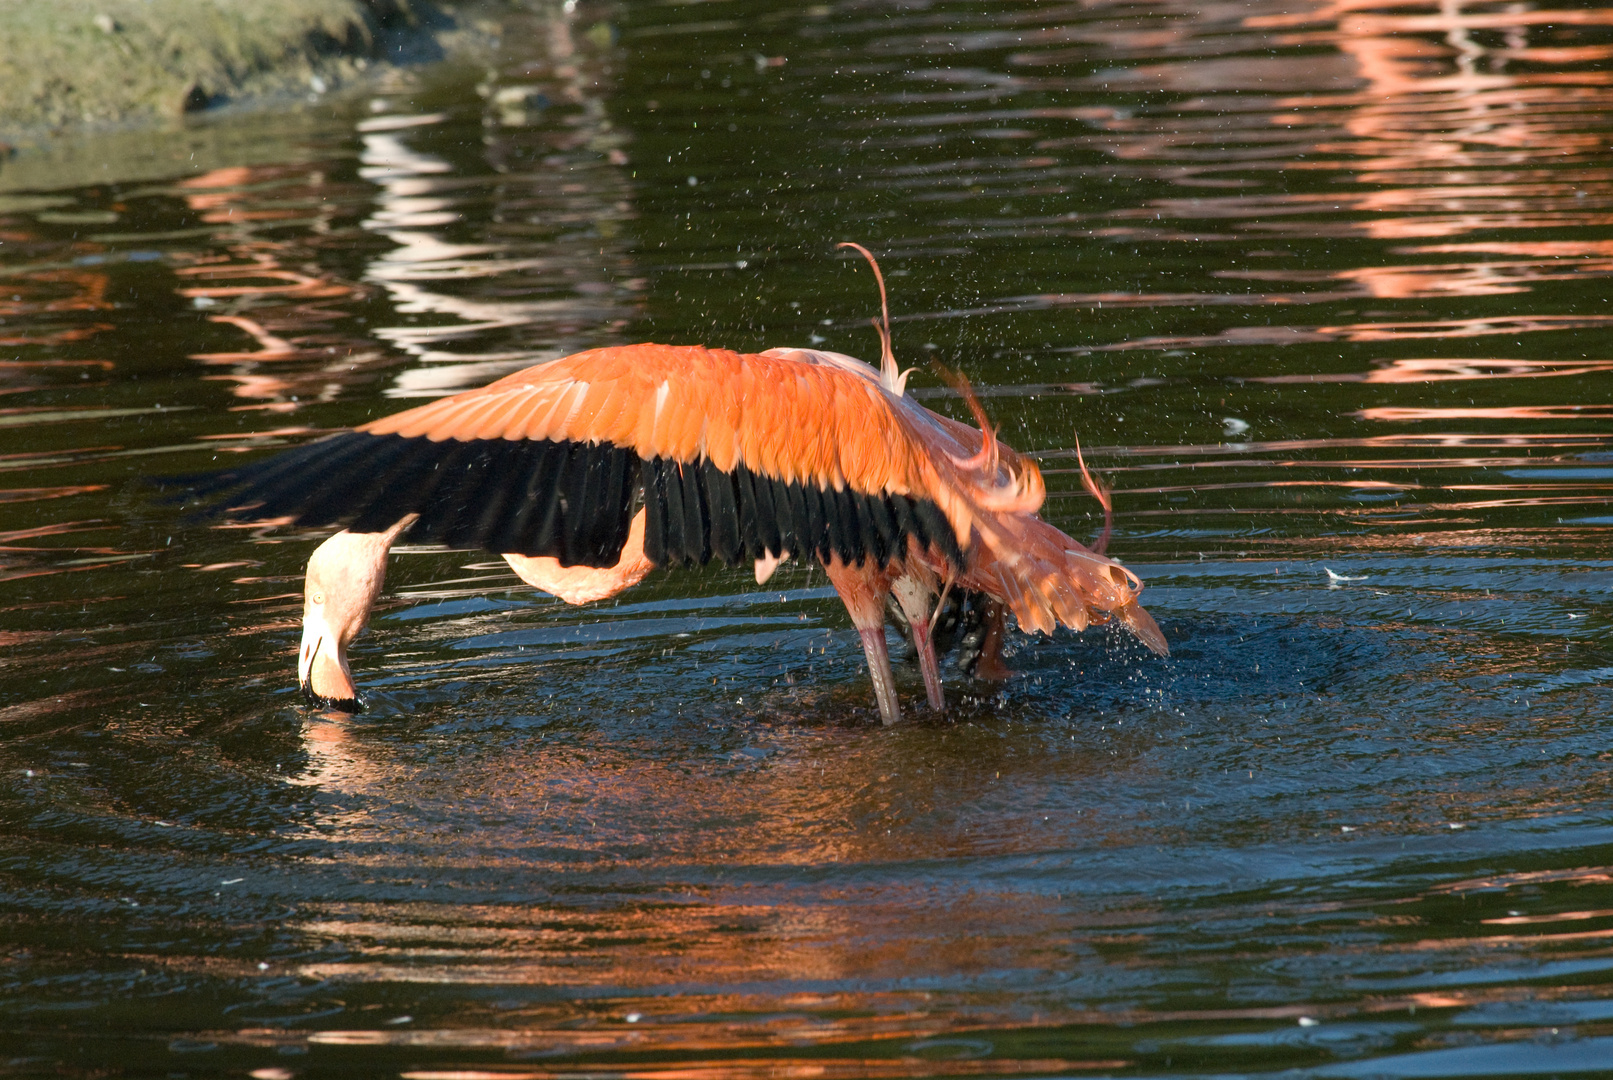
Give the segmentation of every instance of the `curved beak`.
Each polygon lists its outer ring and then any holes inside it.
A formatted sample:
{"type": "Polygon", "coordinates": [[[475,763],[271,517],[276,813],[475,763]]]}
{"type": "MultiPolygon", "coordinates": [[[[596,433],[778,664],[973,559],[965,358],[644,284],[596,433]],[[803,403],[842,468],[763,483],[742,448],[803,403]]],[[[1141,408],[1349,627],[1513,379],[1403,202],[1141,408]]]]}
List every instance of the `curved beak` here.
{"type": "Polygon", "coordinates": [[[310,705],[351,713],[362,711],[363,706],[352,678],[341,641],[331,629],[322,612],[307,612],[304,618],[303,636],[299,654],[298,672],[299,684],[310,705]]]}

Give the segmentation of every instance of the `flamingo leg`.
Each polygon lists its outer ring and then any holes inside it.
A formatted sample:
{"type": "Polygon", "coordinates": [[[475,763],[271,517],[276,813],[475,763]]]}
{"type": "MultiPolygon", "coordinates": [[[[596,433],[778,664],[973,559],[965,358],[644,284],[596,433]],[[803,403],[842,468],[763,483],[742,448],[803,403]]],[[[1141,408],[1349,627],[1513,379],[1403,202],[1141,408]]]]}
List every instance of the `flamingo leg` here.
{"type": "Polygon", "coordinates": [[[900,706],[896,696],[893,673],[890,666],[882,615],[877,625],[870,627],[859,626],[858,631],[861,638],[883,724],[889,726],[898,723],[901,718],[900,706]]]}
{"type": "Polygon", "coordinates": [[[846,565],[837,558],[831,558],[825,565],[827,576],[846,606],[863,644],[878,707],[884,724],[888,726],[899,722],[901,717],[884,631],[884,597],[889,588],[885,575],[869,562],[855,567],[846,565]]]}
{"type": "Polygon", "coordinates": [[[988,601],[983,617],[984,634],[974,672],[976,678],[988,681],[1003,681],[1017,673],[1004,664],[1002,654],[1005,632],[1006,607],[998,601],[993,599],[988,601]]]}

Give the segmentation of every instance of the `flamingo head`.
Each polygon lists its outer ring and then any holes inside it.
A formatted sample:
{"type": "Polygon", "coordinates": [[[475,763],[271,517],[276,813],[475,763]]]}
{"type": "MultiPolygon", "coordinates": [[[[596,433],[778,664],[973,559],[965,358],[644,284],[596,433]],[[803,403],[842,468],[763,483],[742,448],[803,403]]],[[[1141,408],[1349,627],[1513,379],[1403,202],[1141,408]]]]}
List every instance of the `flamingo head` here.
{"type": "Polygon", "coordinates": [[[347,659],[347,647],[366,625],[369,611],[380,590],[385,556],[392,537],[386,534],[355,534],[343,531],[333,536],[316,550],[308,563],[305,576],[303,630],[298,666],[299,685],[312,705],[352,713],[363,708],[347,659]]]}
{"type": "Polygon", "coordinates": [[[306,583],[302,641],[299,654],[298,679],[305,698],[314,706],[352,713],[360,711],[362,707],[346,656],[347,645],[358,632],[350,617],[344,619],[339,595],[328,592],[311,572],[306,583]]]}

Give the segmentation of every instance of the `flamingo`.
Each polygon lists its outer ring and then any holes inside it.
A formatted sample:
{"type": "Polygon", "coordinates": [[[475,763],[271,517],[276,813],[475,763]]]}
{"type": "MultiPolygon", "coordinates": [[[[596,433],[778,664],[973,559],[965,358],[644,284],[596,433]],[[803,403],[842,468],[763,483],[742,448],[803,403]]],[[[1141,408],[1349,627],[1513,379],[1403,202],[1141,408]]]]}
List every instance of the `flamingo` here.
{"type": "Polygon", "coordinates": [[[1164,637],[1137,601],[1143,582],[1113,559],[1089,550],[1037,516],[1046,492],[1037,466],[998,440],[973,394],[960,384],[981,426],[979,430],[926,409],[909,396],[891,350],[883,281],[873,255],[855,246],[874,267],[882,302],[880,369],[843,354],[791,347],[746,354],[700,346],[642,344],[594,349],[519,371],[488,385],[380,419],[207,479],[203,494],[230,492],[231,513],[240,518],[345,527],[319,546],[307,562],[298,683],[315,705],[353,713],[362,707],[346,654],[381,591],[388,552],[398,538],[499,552],[523,581],[575,605],[608,598],[638,583],[655,567],[749,562],[760,585],[788,558],[818,559],[859,632],[883,723],[901,719],[884,633],[887,597],[909,625],[931,708],[945,707],[932,632],[940,601],[954,588],[989,597],[981,675],[1005,675],[996,658],[1007,610],[1027,632],[1117,620],[1157,654],[1169,653],[1164,637]]]}

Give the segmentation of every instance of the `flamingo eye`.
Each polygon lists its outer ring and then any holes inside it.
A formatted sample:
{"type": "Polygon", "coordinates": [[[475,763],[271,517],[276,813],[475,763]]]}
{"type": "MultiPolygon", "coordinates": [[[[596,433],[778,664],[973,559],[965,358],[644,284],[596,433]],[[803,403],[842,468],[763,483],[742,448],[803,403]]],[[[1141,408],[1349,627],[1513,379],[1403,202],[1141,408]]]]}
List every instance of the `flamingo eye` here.
{"type": "Polygon", "coordinates": [[[323,605],[324,601],[324,594],[320,592],[316,592],[312,598],[312,603],[318,605],[323,605]]]}

